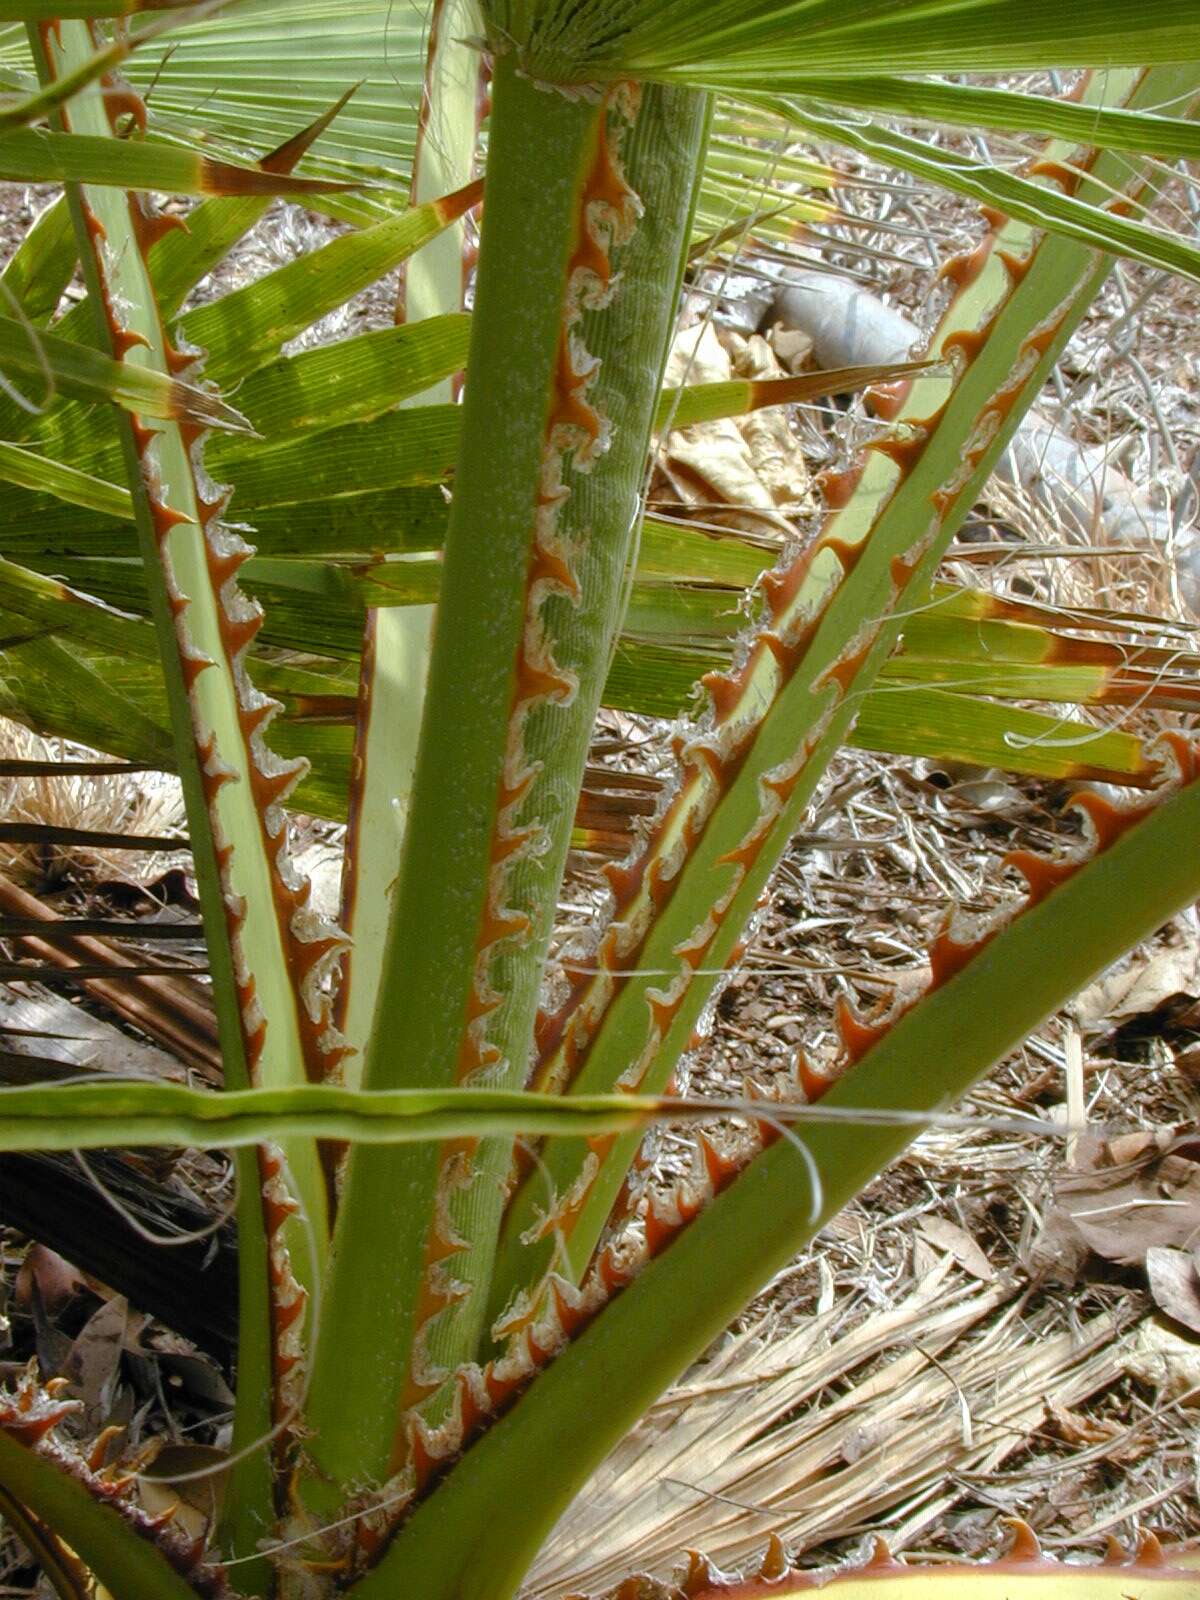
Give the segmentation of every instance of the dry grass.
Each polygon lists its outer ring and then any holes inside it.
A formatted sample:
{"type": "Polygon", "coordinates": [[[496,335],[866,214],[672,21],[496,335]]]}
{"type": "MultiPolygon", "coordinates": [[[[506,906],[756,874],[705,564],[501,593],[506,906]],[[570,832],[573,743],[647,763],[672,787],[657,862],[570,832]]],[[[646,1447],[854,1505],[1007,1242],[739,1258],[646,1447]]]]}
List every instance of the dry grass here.
{"type": "MultiPolygon", "coordinates": [[[[1176,1064],[1200,1035],[1192,1023],[1174,1028],[1169,994],[1139,1015],[1054,1018],[967,1100],[976,1125],[928,1133],[809,1248],[613,1455],[564,1518],[530,1579],[531,1596],[602,1588],[635,1567],[666,1575],[689,1544],[731,1567],[746,1563],[775,1531],[794,1553],[839,1553],[870,1529],[884,1529],[897,1548],[976,1553],[998,1542],[1003,1517],[1019,1512],[1051,1543],[1086,1549],[1149,1524],[1180,1540],[1200,1538],[1194,1422],[1198,1372],[1186,1341],[1173,1345],[1154,1319],[1141,1269],[1098,1261],[1047,1263],[1037,1252],[1070,1152],[1063,1142],[1011,1133],[1014,1116],[1083,1107],[1089,1122],[1132,1129],[1194,1124],[1198,1087],[1176,1064]]],[[[1010,848],[1047,849],[1064,831],[1061,790],[1004,776],[849,754],[831,770],[807,827],[777,872],[768,909],[714,1012],[711,1038],[687,1067],[693,1087],[727,1092],[789,1070],[796,1050],[828,1051],[838,997],[868,1002],[923,975],[931,936],[950,906],[986,913],[1014,888],[999,866],[1010,848]]],[[[1123,266],[1075,339],[1041,402],[1047,417],[1082,446],[1103,446],[1131,481],[1153,484],[1161,534],[1115,548],[1103,525],[1064,528],[1037,493],[993,487],[980,513],[1003,537],[954,549],[950,577],[1048,601],[1068,616],[1082,605],[1138,615],[1183,652],[1197,648],[1176,556],[1187,549],[1200,441],[1195,288],[1123,266]]],[[[837,198],[862,221],[826,247],[830,258],[912,312],[928,303],[937,252],[969,243],[977,224],[968,207],[893,178],[890,190],[848,189],[837,198]]],[[[170,784],[2,780],[6,816],[157,832],[180,821],[170,784]]],[[[646,719],[605,715],[593,755],[598,764],[643,776],[666,770],[666,729],[646,719]]],[[[226,273],[254,276],[310,241],[311,220],[280,206],[226,273]]],[[[792,419],[797,451],[813,469],[838,456],[853,425],[836,409],[806,407],[792,419]]],[[[135,858],[7,861],[6,869],[101,878],[129,871],[135,858]]],[[[559,937],[594,920],[599,898],[594,876],[583,869],[566,886],[559,937]]],[[[686,1160],[687,1143],[668,1128],[652,1138],[647,1182],[667,1179],[686,1160]]],[[[1128,964],[1198,945],[1195,918],[1182,917],[1128,964]]],[[[1195,188],[1181,181],[1162,200],[1174,223],[1200,215],[1195,188]]],[[[321,332],[326,338],[352,331],[379,308],[363,302],[321,332]]],[[[17,734],[10,754],[34,752],[17,734]]]]}
{"type": "MultiPolygon", "coordinates": [[[[1119,1129],[1194,1127],[1198,1108],[1196,1075],[1175,1064],[1195,1047],[1195,1015],[1173,1027],[1183,1000],[1154,979],[1200,951],[1195,913],[1187,913],[1121,966],[1144,979],[1141,1014],[1097,998],[1050,1021],[961,1106],[977,1126],[928,1133],[781,1275],[733,1330],[611,1457],[564,1517],[529,1582],[532,1596],[603,1588],[634,1568],[667,1577],[688,1545],[726,1566],[745,1567],[773,1532],[806,1561],[844,1553],[868,1530],[885,1532],[896,1549],[977,1554],[1002,1542],[1004,1517],[1020,1513],[1050,1545],[1099,1552],[1106,1536],[1152,1525],[1179,1542],[1200,1540],[1200,1485],[1193,1424],[1200,1393],[1200,1350],[1155,1314],[1141,1267],[1055,1254],[1056,1188],[1072,1162],[1072,1143],[1010,1133],[1011,1119],[1032,1112],[1119,1129]]],[[[1009,849],[1049,850],[1072,829],[1064,788],[985,771],[844,754],[830,771],[805,831],[782,863],[756,934],[715,1008],[711,1038],[688,1064],[690,1088],[728,1094],[790,1072],[796,1050],[831,1053],[839,997],[867,1005],[925,977],[930,939],[951,907],[986,915],[1017,888],[1000,864],[1009,849]]],[[[1091,454],[1084,516],[1065,520],[1060,496],[994,481],[978,514],[991,542],[955,546],[945,572],[950,579],[1049,603],[1067,626],[1081,607],[1135,618],[1115,637],[1196,652],[1197,616],[1188,609],[1187,568],[1199,475],[1195,286],[1122,265],[1072,343],[1039,404],[1050,424],[1091,454]],[[1141,483],[1140,519],[1113,536],[1110,501],[1141,483]]],[[[845,206],[876,209],[878,230],[853,229],[839,264],[918,317],[932,287],[931,253],[970,243],[976,225],[961,205],[900,182],[897,193],[846,190],[845,206]]],[[[633,718],[613,718],[594,754],[620,769],[661,770],[661,729],[633,718]]],[[[793,419],[797,444],[813,469],[839,457],[856,426],[829,408],[806,407],[793,419]]],[[[645,1192],[688,1170],[690,1137],[667,1128],[648,1140],[645,1192]]],[[[1197,189],[1180,179],[1162,199],[1172,225],[1195,228],[1197,189]]],[[[566,924],[587,927],[597,894],[585,875],[574,883],[566,924]]],[[[1092,719],[1151,734],[1165,722],[1135,709],[1092,719]]],[[[661,493],[678,499],[668,473],[661,493]]]]}
{"type": "MultiPolygon", "coordinates": [[[[67,775],[51,777],[0,777],[0,812],[6,821],[100,832],[168,836],[185,829],[182,793],[177,780],[166,773],[143,772],[135,774],[67,775]]],[[[187,851],[150,853],[83,846],[0,844],[0,872],[43,890],[68,877],[85,881],[112,880],[134,884],[151,882],[171,867],[189,863],[187,851]]],[[[15,723],[0,718],[0,761],[61,762],[87,760],[94,753],[61,740],[44,739],[15,723]]]]}

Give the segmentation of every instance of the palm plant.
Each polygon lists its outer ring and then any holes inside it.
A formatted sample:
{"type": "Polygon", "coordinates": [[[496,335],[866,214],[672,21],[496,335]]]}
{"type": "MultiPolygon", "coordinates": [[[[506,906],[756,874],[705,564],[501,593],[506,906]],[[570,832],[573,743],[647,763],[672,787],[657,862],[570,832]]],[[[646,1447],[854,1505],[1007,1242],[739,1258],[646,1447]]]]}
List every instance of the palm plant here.
{"type": "MultiPolygon", "coordinates": [[[[1122,810],[1088,795],[1084,844],[1054,859],[1016,858],[1029,892],[994,926],[944,929],[923,997],[868,1020],[845,1012],[837,1064],[805,1062],[776,1096],[719,1107],[668,1090],[828,761],[875,706],[875,741],[904,752],[941,704],[936,670],[890,714],[870,693],[963,517],[1109,269],[1113,253],[1198,275],[1200,251],[1146,219],[1161,162],[1200,151],[1191,110],[1200,28],[1162,0],[1094,0],[1057,15],[1001,0],[690,0],[441,0],[425,51],[381,29],[386,7],[248,0],[223,15],[179,18],[179,55],[151,61],[163,18],[131,33],[120,0],[2,0],[12,94],[0,110],[0,174],[66,187],[5,270],[2,476],[12,488],[0,607],[13,648],[4,709],[33,724],[181,774],[204,921],[226,1090],[99,1081],[3,1091],[0,1143],[9,1150],[218,1143],[237,1150],[240,1325],[231,1481],[211,1552],[152,1522],[129,1495],[53,1438],[68,1403],[30,1380],[0,1407],[0,1504],[64,1597],[98,1582],[123,1600],[196,1594],[498,1597],[512,1593],[561,1509],[645,1407],[800,1247],[921,1129],[1089,977],[1200,893],[1194,749],[1109,734],[1090,765],[1042,748],[1033,769],[1140,781],[1150,799],[1122,810]],[[921,364],[849,375],[892,429],[826,485],[828,512],[817,538],[772,565],[737,541],[705,549],[641,515],[647,456],[656,429],[796,398],[805,381],[661,388],[688,252],[726,220],[730,150],[752,171],[770,158],[736,132],[790,127],[930,178],[988,207],[984,242],[946,265],[950,288],[921,364]],[[682,712],[682,685],[707,666],[705,707],[679,727],[676,782],[625,862],[612,868],[605,927],[549,955],[591,733],[601,703],[682,712]],[[282,193],[352,225],[317,251],[180,315],[189,294],[282,193]],[[340,929],[315,914],[287,853],[287,804],[352,817],[340,929]],[[668,639],[620,638],[628,592],[697,571],[696,587],[751,588],[754,615],[740,638],[663,600],[668,639]],[[699,1121],[694,1181],[630,1215],[623,1188],[647,1123],[666,1114],[699,1121]],[[869,111],[1047,136],[1043,159],[1018,174],[873,124],[869,111]],[[282,354],[289,339],[405,261],[407,321],[333,346],[282,354]],[[969,86],[929,74],[1102,67],[1072,100],[969,86]],[[469,318],[463,255],[485,52],[491,66],[485,213],[469,318]],[[420,117],[394,98],[326,105],[383,46],[403,82],[426,81],[420,117]],[[714,1108],[749,1128],[736,1158],[702,1130],[714,1108]],[[205,195],[181,228],[144,191],[205,195]],[[78,260],[88,301],[49,324],[78,260]],[[113,76],[118,62],[156,78],[149,105],[113,76]],[[243,75],[246,47],[273,52],[269,85],[243,75]],[[411,206],[395,208],[396,173],[412,167],[411,206]],[[311,97],[303,133],[278,116],[311,97]],[[254,523],[258,556],[228,516],[254,523]]],[[[991,694],[1194,704],[1193,684],[1158,661],[1074,655],[1069,640],[984,597],[938,591],[939,661],[968,661],[982,621],[1020,679],[978,678],[991,694]]],[[[1189,1593],[1185,1576],[1151,1565],[1088,1574],[1088,1593],[1189,1593]]],[[[974,745],[1000,749],[1015,712],[963,696],[974,745]]],[[[1009,1583],[1066,1595],[1069,1580],[1019,1551],[1009,1583]]]]}

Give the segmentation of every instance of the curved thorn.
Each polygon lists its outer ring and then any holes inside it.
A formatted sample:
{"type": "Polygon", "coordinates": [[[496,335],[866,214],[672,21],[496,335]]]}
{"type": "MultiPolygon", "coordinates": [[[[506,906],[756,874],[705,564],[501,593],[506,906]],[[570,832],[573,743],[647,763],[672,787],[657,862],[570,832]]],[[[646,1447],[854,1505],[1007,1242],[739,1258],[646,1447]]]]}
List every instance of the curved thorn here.
{"type": "Polygon", "coordinates": [[[677,1585],[683,1594],[689,1597],[697,1596],[705,1591],[723,1586],[723,1580],[706,1556],[693,1548],[686,1551],[688,1562],[688,1567],[677,1585]]]}
{"type": "Polygon", "coordinates": [[[1106,1549],[1102,1564],[1106,1566],[1125,1566],[1129,1560],[1129,1554],[1123,1545],[1110,1533],[1106,1539],[1106,1549]]]}
{"type": "Polygon", "coordinates": [[[872,1553],[865,1563],[861,1570],[865,1572],[889,1570],[894,1569],[900,1565],[894,1560],[888,1541],[877,1533],[874,1537],[872,1553]]]}
{"type": "Polygon", "coordinates": [[[1137,1546],[1132,1565],[1143,1567],[1157,1567],[1166,1565],[1166,1557],[1159,1539],[1152,1531],[1147,1530],[1139,1533],[1137,1546]]]}
{"type": "Polygon", "coordinates": [[[1036,1534],[1031,1526],[1021,1518],[1013,1517],[1004,1519],[1013,1536],[1007,1559],[1014,1562],[1035,1561],[1042,1559],[1042,1550],[1036,1534]]]}
{"type": "Polygon", "coordinates": [[[788,1569],[788,1560],[786,1550],[778,1534],[772,1532],[769,1537],[766,1551],[759,1569],[759,1576],[763,1581],[774,1582],[782,1578],[788,1569]]]}

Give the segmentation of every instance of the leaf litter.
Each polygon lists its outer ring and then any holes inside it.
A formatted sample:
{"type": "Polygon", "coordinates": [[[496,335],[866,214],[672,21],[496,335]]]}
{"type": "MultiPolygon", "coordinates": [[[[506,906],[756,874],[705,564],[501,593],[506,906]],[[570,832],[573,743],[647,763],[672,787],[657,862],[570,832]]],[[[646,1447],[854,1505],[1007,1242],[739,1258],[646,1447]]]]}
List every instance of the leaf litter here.
{"type": "MultiPolygon", "coordinates": [[[[806,1564],[859,1551],[867,1533],[883,1532],[895,1550],[973,1554],[1002,1543],[1005,1516],[1025,1517],[1049,1545],[1098,1554],[1106,1537],[1150,1525],[1176,1541],[1200,1541],[1192,1409],[1200,1400],[1200,1344],[1191,1342],[1199,1165],[1180,1137],[1195,1127],[1200,1036],[1198,920],[1187,912],[1082,994],[967,1098],[977,1129],[933,1130],[829,1227],[613,1455],[560,1523],[528,1583],[531,1595],[601,1589],[634,1568],[666,1578],[686,1545],[730,1569],[747,1564],[773,1532],[806,1564]],[[1071,1145],[989,1132],[986,1121],[1037,1111],[1067,1120],[1069,1029],[1078,1030],[1085,1136],[1071,1145]],[[934,1284],[970,1310],[949,1338],[930,1336],[921,1290],[934,1284]],[[1011,1353],[1018,1380],[1002,1389],[996,1350],[1011,1353]],[[816,1352],[829,1357],[822,1384],[803,1383],[816,1352]]],[[[924,982],[930,938],[949,905],[987,914],[1008,890],[999,863],[1009,849],[1045,850],[1071,829],[1067,787],[946,761],[902,762],[843,752],[778,873],[755,936],[717,1003],[710,1040],[691,1060],[687,1089],[728,1094],[787,1070],[795,1048],[831,1048],[838,999],[862,1005],[924,982]]],[[[1131,644],[1158,637],[1192,657],[1198,613],[1187,602],[1200,461],[1192,287],[1121,266],[1047,387],[1038,421],[1043,449],[1074,444],[1082,470],[1060,455],[1074,515],[1027,472],[993,483],[950,552],[945,577],[1051,606],[1067,628],[1089,607],[1131,644]],[[1131,528],[1127,483],[1155,484],[1131,528]]],[[[899,309],[922,306],[930,278],[917,251],[888,233],[884,214],[877,235],[859,230],[825,260],[899,309]],[[864,271],[861,244],[911,254],[904,267],[864,271]]],[[[710,473],[691,447],[692,515],[706,527],[742,527],[761,540],[781,510],[802,527],[810,505],[802,488],[789,505],[764,479],[746,505],[723,508],[717,495],[732,442],[727,434],[710,473]]],[[[611,770],[654,774],[663,758],[656,725],[616,714],[605,720],[593,757],[611,770]]],[[[790,428],[810,472],[835,461],[850,423],[835,407],[793,407],[790,428]]],[[[965,243],[959,205],[901,182],[899,207],[942,245],[965,243]]],[[[688,1161],[686,1130],[658,1129],[647,1139],[643,1183],[663,1187],[688,1161]]],[[[766,334],[781,373],[806,361],[805,333],[778,324],[766,334]]],[[[686,515],[673,439],[654,490],[670,515],[686,515]]],[[[758,312],[705,338],[700,350],[745,348],[758,312]]],[[[585,924],[594,906],[583,861],[565,920],[585,924]]],[[[1196,187],[1181,176],[1163,203],[1200,213],[1196,187]]],[[[1145,735],[1180,722],[1133,709],[1123,724],[1145,735]]],[[[741,287],[752,298],[763,281],[750,269],[741,287]]]]}
{"type": "MultiPolygon", "coordinates": [[[[999,1540],[1004,1518],[1018,1512],[1051,1544],[1096,1551],[1105,1534],[1149,1524],[1175,1540],[1200,1540],[1190,1408],[1200,1399],[1199,1162],[1185,1135],[1195,1125],[1200,1041],[1197,921],[1187,914],[1086,991],[967,1099],[975,1127],[933,1129],[823,1232],[615,1452],[567,1514],[528,1581],[530,1596],[600,1588],[635,1567],[666,1575],[689,1543],[729,1567],[759,1556],[771,1532],[813,1561],[858,1548],[868,1531],[883,1530],[896,1550],[976,1553],[999,1540]],[[1068,1104],[1068,1027],[1082,1031],[1081,1078],[1088,1131],[1072,1148],[988,1126],[1068,1104]]],[[[688,1064],[687,1089],[728,1094],[787,1069],[796,1047],[829,1048],[838,999],[866,1003],[924,980],[928,943],[948,905],[990,912],[1008,889],[998,863],[1011,848],[1044,849],[1064,832],[1063,787],[948,762],[901,762],[850,752],[839,758],[777,877],[754,938],[716,1005],[711,1037],[688,1064]]],[[[1041,399],[1047,454],[1065,437],[1084,453],[1085,478],[1155,484],[1141,524],[1114,541],[1101,514],[1060,519],[1062,497],[1019,468],[991,486],[946,563],[946,576],[1056,606],[1066,623],[1084,607],[1123,621],[1131,646],[1150,635],[1195,652],[1200,405],[1195,376],[1196,287],[1120,266],[1041,399]]],[[[229,1390],[213,1357],[27,1237],[2,1236],[0,1369],[11,1374],[35,1349],[70,1379],[94,1429],[115,1420],[127,1452],[165,1430],[165,1454],[219,1449],[229,1390]]],[[[869,423],[835,405],[792,408],[781,435],[779,414],[675,439],[652,489],[662,509],[775,545],[812,516],[811,476],[869,423]]],[[[974,225],[966,207],[892,175],[889,191],[848,189],[837,198],[859,226],[825,228],[824,259],[895,310],[921,317],[935,244],[962,246],[974,225]]],[[[667,760],[664,723],[606,712],[596,732],[593,773],[617,841],[667,760]]],[[[713,368],[768,376],[812,365],[811,339],[781,326],[703,334],[713,368]]],[[[281,203],[225,276],[291,255],[325,224],[281,203]]],[[[667,1186],[688,1156],[684,1134],[662,1127],[648,1137],[642,1182],[667,1186]]],[[[185,1157],[165,1175],[219,1216],[229,1173],[185,1157]]],[[[564,893],[562,936],[596,914],[595,858],[579,855],[564,893]]],[[[91,998],[99,1065],[123,1042],[153,1048],[91,998]]],[[[53,1032],[63,997],[20,984],[28,1032],[53,1032]]],[[[390,295],[352,306],[322,337],[390,320],[390,295]]],[[[69,856],[55,870],[73,886],[105,883],[111,863],[69,856]]],[[[120,825],[158,796],[145,782],[124,780],[115,802],[120,825]]],[[[1200,217],[1200,192],[1181,174],[1161,204],[1200,217]]],[[[61,786],[38,783],[31,807],[61,804],[61,786]]],[[[1163,722],[1135,709],[1126,723],[1147,734],[1163,722]]],[[[338,843],[337,829],[313,832],[318,851],[338,843]]],[[[7,1546],[0,1583],[20,1572],[7,1546]]]]}

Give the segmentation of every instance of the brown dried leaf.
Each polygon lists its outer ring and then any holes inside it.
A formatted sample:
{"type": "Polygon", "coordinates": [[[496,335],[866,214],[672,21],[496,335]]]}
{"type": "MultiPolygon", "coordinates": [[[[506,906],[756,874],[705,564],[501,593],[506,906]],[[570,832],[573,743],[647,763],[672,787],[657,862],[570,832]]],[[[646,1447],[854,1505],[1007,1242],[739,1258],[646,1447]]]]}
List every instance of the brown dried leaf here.
{"type": "Polygon", "coordinates": [[[1160,1142],[1159,1132],[1151,1130],[1139,1130],[1115,1136],[1104,1145],[1105,1165],[1117,1167],[1136,1162],[1148,1154],[1167,1151],[1168,1142],[1160,1142]]]}
{"type": "Polygon", "coordinates": [[[35,1242],[27,1252],[18,1271],[15,1284],[15,1296],[17,1305],[26,1311],[32,1307],[35,1285],[46,1313],[53,1315],[85,1285],[83,1277],[74,1266],[49,1248],[35,1242]]]}
{"type": "Polygon", "coordinates": [[[1126,1369],[1132,1376],[1160,1391],[1161,1401],[1180,1401],[1191,1406],[1200,1406],[1200,1345],[1157,1318],[1148,1318],[1138,1328],[1128,1350],[1126,1369]]]}
{"type": "Polygon", "coordinates": [[[917,1229],[930,1243],[947,1252],[969,1273],[983,1283],[995,1280],[995,1270],[980,1245],[962,1228],[944,1217],[928,1216],[917,1221],[917,1229]]]}
{"type": "Polygon", "coordinates": [[[1121,1435],[1125,1431],[1123,1426],[1109,1419],[1094,1418],[1051,1400],[1047,1406],[1048,1419],[1053,1423],[1055,1432],[1066,1442],[1073,1445],[1086,1445],[1101,1444],[1121,1435]]]}
{"type": "Polygon", "coordinates": [[[193,1538],[204,1534],[215,1521],[219,1513],[228,1479],[228,1452],[210,1445],[189,1443],[166,1445],[139,1475],[138,1492],[143,1505],[151,1514],[163,1514],[174,1507],[174,1523],[193,1538]]]}
{"type": "Polygon", "coordinates": [[[911,1263],[912,1276],[915,1282],[924,1283],[945,1260],[945,1255],[917,1235],[913,1240],[911,1263]]]}
{"type": "Polygon", "coordinates": [[[1070,1285],[1078,1280],[1091,1253],[1068,1213],[1059,1206],[1052,1206],[1046,1214],[1039,1232],[1025,1253],[1024,1264],[1034,1282],[1048,1281],[1070,1285]]]}
{"type": "Polygon", "coordinates": [[[75,1395],[84,1402],[86,1421],[90,1429],[97,1429],[106,1422],[113,1398],[129,1318],[127,1302],[120,1296],[114,1296],[99,1307],[77,1335],[63,1364],[63,1375],[70,1379],[75,1395]]]}
{"type": "MultiPolygon", "coordinates": [[[[662,464],[675,498],[704,510],[705,520],[760,533],[767,527],[783,531],[788,526],[775,510],[780,499],[794,498],[785,490],[777,497],[760,472],[756,453],[742,426],[751,418],[725,418],[673,430],[666,442],[662,464]],[[728,504],[729,512],[713,508],[728,504]]],[[[665,380],[668,385],[693,384],[728,381],[734,374],[730,357],[711,323],[687,328],[677,335],[669,360],[665,380]]],[[[752,421],[757,433],[787,424],[781,413],[768,412],[775,422],[752,421]]],[[[774,453],[763,449],[761,438],[758,455],[768,456],[774,453]]]]}
{"type": "Polygon", "coordinates": [[[1137,1175],[1123,1178],[1116,1172],[1112,1183],[1098,1182],[1092,1188],[1083,1183],[1072,1193],[1059,1196],[1078,1230],[1093,1250],[1115,1262],[1134,1265],[1145,1260],[1147,1250],[1155,1246],[1186,1244],[1200,1231],[1200,1167],[1176,1157],[1165,1157],[1137,1175]]]}
{"type": "Polygon", "coordinates": [[[795,374],[801,371],[812,352],[813,344],[812,339],[800,330],[790,329],[782,324],[777,324],[766,333],[768,341],[777,360],[786,372],[795,374]]]}
{"type": "MultiPolygon", "coordinates": [[[[804,501],[809,491],[809,477],[784,408],[767,408],[736,419],[736,424],[749,449],[756,473],[778,506],[792,506],[804,501]]],[[[726,347],[730,352],[736,376],[752,379],[771,379],[785,375],[767,341],[756,334],[745,340],[731,330],[726,333],[726,347]]]]}
{"type": "Polygon", "coordinates": [[[1151,1292],[1156,1303],[1163,1312],[1196,1333],[1200,1333],[1200,1274],[1194,1253],[1179,1249],[1157,1246],[1149,1249],[1146,1254],[1146,1268],[1151,1292]]]}
{"type": "Polygon", "coordinates": [[[1132,1018],[1152,1013],[1167,1001],[1181,995],[1195,997],[1200,989],[1200,947],[1187,946],[1179,949],[1161,949],[1144,958],[1135,957],[1118,971],[1110,972],[1083,990],[1071,1009],[1085,1031],[1107,1025],[1114,1027],[1132,1018]]]}
{"type": "Polygon", "coordinates": [[[1081,1139],[1077,1154],[1078,1170],[1062,1173],[1055,1186],[1055,1201],[1032,1251],[1034,1265],[1046,1272],[1082,1245],[1108,1260],[1127,1265],[1144,1264],[1148,1250],[1157,1247],[1188,1248],[1200,1235],[1200,1164],[1183,1153],[1175,1136],[1165,1130],[1157,1134],[1124,1136],[1107,1143],[1092,1139],[1081,1139]]]}

